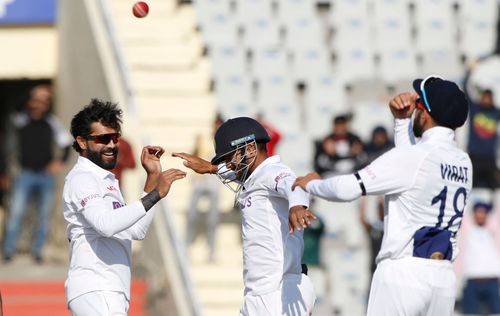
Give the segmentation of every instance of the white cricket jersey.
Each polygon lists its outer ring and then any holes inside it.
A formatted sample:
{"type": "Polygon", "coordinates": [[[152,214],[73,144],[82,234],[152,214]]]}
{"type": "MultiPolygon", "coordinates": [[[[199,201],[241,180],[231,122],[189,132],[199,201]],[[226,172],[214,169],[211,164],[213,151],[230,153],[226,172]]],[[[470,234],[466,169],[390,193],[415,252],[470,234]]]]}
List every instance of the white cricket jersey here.
{"type": "Polygon", "coordinates": [[[291,186],[297,177],[288,167],[281,163],[279,156],[272,156],[263,161],[253,172],[244,183],[243,188],[238,198],[238,203],[242,213],[243,261],[244,268],[243,272],[245,289],[245,295],[262,295],[278,289],[285,274],[301,274],[301,259],[303,251],[303,232],[296,231],[290,236],[288,224],[289,208],[299,205],[309,206],[309,195],[299,188],[291,192],[291,186]]]}
{"type": "MultiPolygon", "coordinates": [[[[415,144],[411,126],[411,119],[396,119],[395,130],[395,139],[396,147],[381,156],[359,172],[360,177],[368,195],[385,195],[384,235],[381,249],[377,257],[377,262],[389,258],[393,259],[413,256],[413,237],[416,231],[425,226],[440,228],[451,231],[452,261],[456,258],[458,251],[456,240],[456,234],[460,226],[466,202],[471,190],[472,180],[472,168],[469,156],[458,147],[454,139],[454,130],[442,127],[435,127],[426,131],[419,142],[415,144]]],[[[360,197],[362,192],[360,185],[354,175],[346,175],[323,180],[314,180],[307,184],[307,191],[315,195],[335,201],[347,201],[360,197]]]]}
{"type": "Polygon", "coordinates": [[[64,219],[68,222],[67,231],[67,236],[70,243],[70,262],[68,276],[66,281],[67,301],[89,292],[101,290],[124,292],[126,299],[130,300],[131,260],[131,239],[143,239],[154,215],[153,208],[147,213],[140,201],[134,202],[126,207],[117,181],[113,173],[101,168],[86,158],[80,156],[76,164],[66,177],[63,192],[64,219]]]}

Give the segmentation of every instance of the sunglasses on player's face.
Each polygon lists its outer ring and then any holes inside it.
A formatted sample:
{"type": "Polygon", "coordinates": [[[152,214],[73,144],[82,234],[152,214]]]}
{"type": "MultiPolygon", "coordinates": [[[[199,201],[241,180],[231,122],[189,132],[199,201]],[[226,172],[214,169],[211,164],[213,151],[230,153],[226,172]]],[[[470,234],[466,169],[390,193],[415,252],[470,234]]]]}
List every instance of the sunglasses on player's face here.
{"type": "Polygon", "coordinates": [[[86,138],[93,141],[96,143],[103,144],[107,144],[112,140],[114,144],[118,143],[120,136],[121,136],[120,133],[107,133],[109,134],[91,135],[86,138]]]}
{"type": "Polygon", "coordinates": [[[430,75],[421,81],[420,87],[420,91],[423,99],[423,104],[428,112],[430,113],[431,112],[431,108],[429,102],[428,102],[426,93],[425,88],[426,83],[429,83],[438,80],[442,80],[444,79],[436,75],[430,75]]]}
{"type": "Polygon", "coordinates": [[[427,111],[428,113],[428,110],[427,110],[425,105],[424,104],[422,99],[421,98],[417,98],[416,101],[416,108],[423,111],[427,111]]]}

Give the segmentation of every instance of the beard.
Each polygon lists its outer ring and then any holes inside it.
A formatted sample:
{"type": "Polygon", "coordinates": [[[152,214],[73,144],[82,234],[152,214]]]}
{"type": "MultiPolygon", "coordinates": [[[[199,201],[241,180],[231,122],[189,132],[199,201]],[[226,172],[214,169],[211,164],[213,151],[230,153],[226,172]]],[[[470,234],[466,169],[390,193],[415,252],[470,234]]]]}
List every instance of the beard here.
{"type": "Polygon", "coordinates": [[[422,137],[423,131],[422,132],[422,127],[419,123],[421,114],[421,112],[417,112],[413,121],[413,132],[415,136],[419,138],[422,137]]]}
{"type": "Polygon", "coordinates": [[[118,149],[119,148],[115,147],[111,149],[104,149],[101,151],[94,151],[90,149],[87,149],[88,156],[87,157],[88,159],[100,167],[106,170],[112,170],[115,166],[117,161],[118,149]],[[105,161],[102,157],[102,156],[107,153],[111,153],[113,154],[113,158],[109,161],[105,161]]]}

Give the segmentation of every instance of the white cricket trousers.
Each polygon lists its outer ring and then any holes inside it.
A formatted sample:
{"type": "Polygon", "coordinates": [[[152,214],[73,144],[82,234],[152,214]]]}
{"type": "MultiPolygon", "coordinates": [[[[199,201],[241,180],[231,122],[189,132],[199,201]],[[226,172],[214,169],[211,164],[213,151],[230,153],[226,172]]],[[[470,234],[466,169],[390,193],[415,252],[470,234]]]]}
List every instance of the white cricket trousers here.
{"type": "Polygon", "coordinates": [[[409,257],[400,259],[385,259],[378,264],[372,280],[367,312],[367,316],[444,316],[453,315],[455,300],[455,286],[456,278],[449,260],[435,260],[409,257]]]}
{"type": "Polygon", "coordinates": [[[71,300],[68,304],[70,310],[73,316],[128,316],[129,303],[124,294],[120,292],[112,291],[94,291],[79,296],[71,300]]]}
{"type": "Polygon", "coordinates": [[[316,299],[316,297],[312,283],[309,277],[304,274],[286,274],[278,290],[261,295],[245,295],[243,305],[240,311],[240,316],[307,316],[311,315],[316,299]]]}

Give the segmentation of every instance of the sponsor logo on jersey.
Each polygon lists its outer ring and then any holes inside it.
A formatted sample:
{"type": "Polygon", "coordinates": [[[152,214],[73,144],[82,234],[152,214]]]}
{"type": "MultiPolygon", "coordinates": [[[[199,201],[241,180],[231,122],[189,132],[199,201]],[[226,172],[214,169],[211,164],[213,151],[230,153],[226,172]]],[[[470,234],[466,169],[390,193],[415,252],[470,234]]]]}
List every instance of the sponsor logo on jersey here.
{"type": "Polygon", "coordinates": [[[94,193],[95,194],[90,194],[90,195],[82,199],[80,203],[82,207],[86,207],[85,206],[89,201],[93,199],[100,198],[101,196],[100,194],[94,193]]]}
{"type": "Polygon", "coordinates": [[[113,208],[113,209],[117,209],[122,207],[125,206],[120,203],[121,202],[114,201],[112,202],[113,208]]]}
{"type": "Polygon", "coordinates": [[[106,188],[110,191],[117,191],[117,189],[112,185],[111,185],[106,188]]]}

